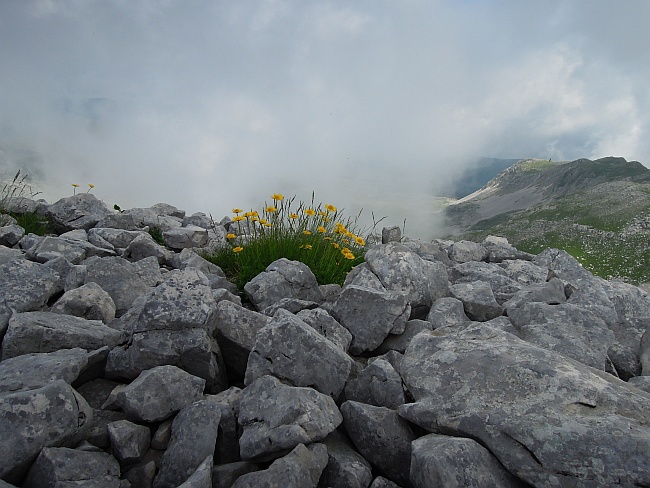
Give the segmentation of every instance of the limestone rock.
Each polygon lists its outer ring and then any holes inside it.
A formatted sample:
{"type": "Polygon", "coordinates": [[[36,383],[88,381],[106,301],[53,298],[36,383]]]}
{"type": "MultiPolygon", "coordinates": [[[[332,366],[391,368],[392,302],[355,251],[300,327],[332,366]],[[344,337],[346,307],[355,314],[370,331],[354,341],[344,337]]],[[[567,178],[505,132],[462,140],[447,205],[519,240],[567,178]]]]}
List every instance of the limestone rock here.
{"type": "Polygon", "coordinates": [[[323,444],[316,443],[306,447],[302,444],[297,445],[290,453],[283,457],[274,461],[268,469],[243,475],[233,484],[231,488],[272,488],[280,486],[286,488],[316,488],[320,476],[328,461],[327,450],[323,444]]]}
{"type": "Polygon", "coordinates": [[[342,350],[291,313],[280,309],[268,324],[257,332],[255,344],[249,356],[244,383],[249,384],[259,377],[270,374],[287,381],[294,386],[310,386],[323,393],[337,398],[344,386],[350,372],[352,360],[342,350]]]}
{"type": "Polygon", "coordinates": [[[346,353],[352,340],[352,336],[348,330],[339,323],[326,311],[320,307],[312,310],[302,310],[296,314],[297,317],[312,328],[321,335],[339,347],[346,353]]]}
{"type": "Polygon", "coordinates": [[[465,309],[462,301],[457,298],[451,297],[442,297],[435,301],[425,319],[432,324],[432,328],[435,329],[442,327],[455,326],[464,324],[470,321],[470,320],[465,313],[465,309]]]}
{"type": "Polygon", "coordinates": [[[533,486],[586,486],[641,485],[650,481],[650,432],[648,426],[650,415],[650,396],[602,372],[484,325],[478,325],[453,334],[437,337],[431,333],[423,332],[414,338],[402,361],[401,374],[416,402],[399,406],[400,415],[431,432],[474,438],[493,453],[508,471],[533,486]]]}
{"type": "Polygon", "coordinates": [[[64,486],[72,486],[120,488],[120,467],[115,458],[104,452],[96,452],[60,447],[49,447],[43,449],[30,470],[25,481],[22,486],[28,488],[56,488],[64,486]]]}
{"type": "Polygon", "coordinates": [[[155,422],[163,420],[195,401],[199,400],[202,396],[205,384],[205,380],[192,375],[174,366],[167,365],[155,367],[140,374],[134,381],[117,393],[116,403],[134,420],[146,422],[155,422]]]}
{"type": "Polygon", "coordinates": [[[349,380],[345,387],[345,396],[346,400],[352,400],[361,403],[395,409],[406,402],[405,394],[402,385],[401,377],[390,363],[383,359],[377,359],[370,364],[355,377],[349,380]]]}
{"type": "Polygon", "coordinates": [[[178,227],[164,231],[163,234],[163,240],[168,247],[174,249],[196,248],[205,246],[208,242],[208,231],[204,228],[193,225],[189,225],[184,227],[178,227]]]}
{"type": "Polygon", "coordinates": [[[205,459],[209,457],[212,463],[221,415],[219,405],[211,399],[207,398],[193,403],[183,408],[174,419],[171,429],[171,438],[168,446],[160,462],[160,470],[154,480],[153,488],[175,488],[185,482],[200,466],[205,459]]]}
{"type": "Polygon", "coordinates": [[[263,273],[261,273],[244,286],[244,290],[258,311],[262,310],[283,298],[294,298],[321,303],[324,299],[315,277],[309,268],[303,263],[296,261],[292,261],[282,258],[270,264],[263,273]]]}
{"type": "Polygon", "coordinates": [[[107,427],[113,453],[119,462],[123,464],[131,464],[140,461],[144,456],[149,448],[151,440],[151,434],[150,429],[146,426],[136,424],[126,420],[120,420],[109,423],[107,427]]]}
{"type": "Polygon", "coordinates": [[[273,376],[263,376],[252,383],[243,390],[240,399],[239,421],[243,431],[240,441],[240,453],[243,460],[272,459],[293,449],[299,444],[315,442],[324,438],[342,422],[342,416],[331,397],[318,392],[311,388],[286,386],[273,376]]]}
{"type": "Polygon", "coordinates": [[[80,287],[68,291],[54,304],[50,310],[51,312],[76,316],[85,318],[91,320],[100,320],[106,325],[115,318],[116,308],[115,303],[108,293],[103,290],[97,283],[90,282],[80,287]]]}
{"type": "MultiPolygon", "coordinates": [[[[392,242],[388,244],[378,245],[366,252],[365,259],[371,271],[376,275],[387,290],[406,294],[407,300],[411,307],[414,314],[426,314],[434,300],[447,295],[447,288],[448,284],[446,268],[443,264],[425,260],[400,243],[392,242]]],[[[412,318],[424,318],[419,315],[412,318]]]]}
{"type": "Polygon", "coordinates": [[[62,199],[47,207],[46,213],[59,232],[64,232],[76,229],[89,229],[95,226],[101,219],[110,215],[114,214],[114,211],[108,208],[103,202],[99,200],[91,193],[81,193],[76,195],[62,199]]]}
{"type": "Polygon", "coordinates": [[[372,469],[370,463],[356,451],[349,440],[337,431],[334,431],[321,442],[327,447],[328,460],[327,464],[320,478],[318,486],[332,488],[367,488],[370,484],[372,480],[372,469]]]}
{"type": "Polygon", "coordinates": [[[409,469],[411,462],[411,444],[417,437],[406,421],[393,410],[383,407],[374,406],[347,400],[341,407],[345,428],[353,443],[364,457],[377,469],[383,474],[403,487],[407,488],[412,486],[409,480],[409,469]]]}
{"type": "Polygon", "coordinates": [[[504,308],[496,301],[489,283],[482,281],[476,281],[472,283],[458,283],[450,286],[449,291],[451,296],[461,301],[463,304],[465,312],[470,319],[477,321],[486,321],[497,317],[503,314],[504,308]]]}
{"type": "Polygon", "coordinates": [[[0,477],[9,482],[17,483],[25,475],[31,464],[37,457],[43,448],[69,445],[73,446],[80,441],[92,416],[92,410],[84,399],[69,385],[62,380],[56,380],[39,389],[10,393],[0,394],[0,437],[3,441],[0,445],[0,477]]]}
{"type": "Polygon", "coordinates": [[[354,285],[350,285],[343,289],[331,311],[334,318],[350,332],[353,338],[349,349],[352,354],[359,354],[365,351],[370,351],[378,347],[393,329],[399,327],[403,330],[410,313],[410,307],[404,294],[396,292],[383,292],[369,288],[365,288],[354,285]]]}
{"type": "Polygon", "coordinates": [[[461,240],[453,243],[450,248],[448,255],[451,260],[457,263],[463,263],[473,261],[482,261],[487,260],[489,254],[487,249],[482,245],[474,242],[461,240]]]}
{"type": "Polygon", "coordinates": [[[435,434],[430,434],[413,440],[410,478],[414,486],[421,488],[437,488],[441,486],[448,486],[486,488],[524,488],[525,484],[508,472],[488,450],[472,439],[452,437],[435,434]]]}
{"type": "Polygon", "coordinates": [[[2,343],[2,358],[5,359],[29,353],[52,352],[62,349],[70,349],[76,347],[80,347],[88,351],[94,350],[106,346],[112,348],[120,342],[122,336],[120,332],[104,325],[99,321],[92,321],[68,315],[63,315],[47,312],[24,312],[16,314],[10,319],[8,328],[2,343]]]}

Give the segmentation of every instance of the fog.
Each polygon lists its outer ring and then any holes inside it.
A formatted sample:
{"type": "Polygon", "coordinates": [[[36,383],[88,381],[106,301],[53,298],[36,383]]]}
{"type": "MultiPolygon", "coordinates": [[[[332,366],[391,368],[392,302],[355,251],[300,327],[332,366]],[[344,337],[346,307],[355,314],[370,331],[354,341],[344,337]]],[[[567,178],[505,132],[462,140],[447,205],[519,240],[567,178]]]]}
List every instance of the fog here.
{"type": "Polygon", "coordinates": [[[131,208],[166,202],[188,211],[210,213],[218,220],[234,207],[259,208],[274,192],[331,203],[353,215],[363,206],[364,221],[385,216],[384,225],[406,225],[407,234],[428,238],[436,234],[435,195],[447,194],[460,173],[480,157],[578,159],[617,156],[650,164],[649,109],[650,54],[646,38],[650,21],[650,2],[478,0],[257,1],[9,0],[0,2],[0,171],[7,175],[19,169],[28,174],[49,202],[72,194],[74,182],[83,191],[94,183],[93,193],[108,204],[131,208]]]}

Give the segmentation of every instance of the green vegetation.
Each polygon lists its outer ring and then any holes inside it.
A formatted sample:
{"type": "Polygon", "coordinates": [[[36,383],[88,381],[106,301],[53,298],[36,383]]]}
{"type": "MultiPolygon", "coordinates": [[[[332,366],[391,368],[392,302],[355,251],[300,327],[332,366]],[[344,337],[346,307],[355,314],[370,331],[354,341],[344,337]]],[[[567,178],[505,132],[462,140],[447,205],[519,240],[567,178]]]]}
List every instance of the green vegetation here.
{"type": "Polygon", "coordinates": [[[650,282],[650,185],[619,181],[597,186],[585,192],[574,193],[564,197],[555,199],[552,203],[538,205],[525,210],[503,213],[477,223],[461,234],[452,237],[480,241],[490,234],[504,236],[519,249],[536,254],[549,247],[564,249],[577,259],[583,266],[594,274],[606,278],[619,278],[635,283],[650,282]]]}
{"type": "Polygon", "coordinates": [[[24,228],[26,235],[30,233],[42,236],[53,231],[51,223],[47,217],[34,212],[19,213],[8,211],[9,204],[13,198],[32,198],[39,193],[33,190],[28,181],[27,175],[21,175],[20,169],[15,175],[12,180],[4,183],[0,187],[0,214],[6,214],[16,219],[18,225],[24,228]]]}
{"type": "Polygon", "coordinates": [[[521,170],[526,171],[540,171],[547,168],[555,166],[563,163],[554,162],[550,160],[536,159],[528,159],[519,162],[518,165],[521,170]]]}
{"type": "Polygon", "coordinates": [[[354,219],[344,218],[342,212],[332,205],[314,204],[314,195],[309,206],[301,201],[293,208],[295,197],[286,200],[282,194],[273,194],[271,205],[264,204],[264,209],[260,212],[253,210],[247,212],[234,207],[231,231],[227,236],[231,246],[211,255],[203,255],[206,259],[220,266],[230,280],[241,290],[246,283],[263,271],[274,261],[281,258],[303,262],[311,269],[320,284],[343,283],[347,274],[354,266],[362,262],[368,233],[356,229],[359,215],[354,219]]]}
{"type": "Polygon", "coordinates": [[[163,238],[163,231],[161,227],[157,226],[150,226],[148,233],[153,238],[156,243],[162,246],[166,246],[163,238]]]}

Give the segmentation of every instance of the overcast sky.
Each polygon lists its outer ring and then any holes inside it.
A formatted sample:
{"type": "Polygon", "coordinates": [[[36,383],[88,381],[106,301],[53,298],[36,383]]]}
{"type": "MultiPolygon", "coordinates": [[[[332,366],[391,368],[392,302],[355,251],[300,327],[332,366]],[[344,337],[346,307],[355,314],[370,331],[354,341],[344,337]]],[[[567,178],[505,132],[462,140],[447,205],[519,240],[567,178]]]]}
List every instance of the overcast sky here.
{"type": "Polygon", "coordinates": [[[212,213],[218,220],[234,207],[257,208],[275,191],[307,200],[315,190],[317,201],[387,217],[385,224],[430,227],[430,196],[448,191],[454,178],[478,157],[576,159],[621,156],[650,166],[650,44],[650,2],[643,0],[370,0],[364,1],[250,0],[0,0],[0,170],[23,169],[39,181],[49,202],[72,194],[71,183],[96,185],[93,193],[111,206],[146,207],[164,201],[187,211],[212,213]]]}

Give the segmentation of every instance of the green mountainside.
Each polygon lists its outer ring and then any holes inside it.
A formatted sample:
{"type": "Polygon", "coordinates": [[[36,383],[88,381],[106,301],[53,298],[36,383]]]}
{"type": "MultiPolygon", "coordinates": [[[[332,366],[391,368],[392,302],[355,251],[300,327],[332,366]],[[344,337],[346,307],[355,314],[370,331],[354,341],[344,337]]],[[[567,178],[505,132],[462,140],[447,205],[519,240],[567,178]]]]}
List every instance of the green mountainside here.
{"type": "Polygon", "coordinates": [[[548,247],[562,248],[569,252],[594,274],[607,278],[616,277],[635,283],[650,282],[650,170],[636,161],[629,162],[621,158],[604,158],[594,161],[582,159],[567,163],[557,163],[541,160],[525,160],[517,163],[501,173],[475,194],[455,202],[446,209],[447,223],[456,229],[450,237],[479,241],[489,234],[504,236],[518,248],[535,254],[548,247]]]}

